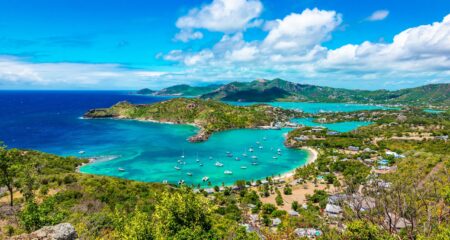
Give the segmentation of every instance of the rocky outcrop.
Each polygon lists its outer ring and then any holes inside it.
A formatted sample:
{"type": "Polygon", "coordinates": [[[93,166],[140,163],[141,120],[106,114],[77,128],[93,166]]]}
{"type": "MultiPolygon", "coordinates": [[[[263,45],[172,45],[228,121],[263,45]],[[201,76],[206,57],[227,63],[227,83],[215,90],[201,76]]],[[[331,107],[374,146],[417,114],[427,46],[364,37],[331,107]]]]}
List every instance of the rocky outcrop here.
{"type": "Polygon", "coordinates": [[[198,142],[203,142],[207,140],[208,140],[208,139],[210,135],[210,134],[203,130],[200,131],[194,136],[189,137],[188,140],[188,141],[193,143],[198,142]]]}
{"type": "Polygon", "coordinates": [[[74,240],[78,238],[78,236],[76,232],[74,227],[69,223],[63,223],[53,226],[47,226],[29,234],[24,234],[17,236],[11,238],[11,239],[18,240],[74,240]]]}

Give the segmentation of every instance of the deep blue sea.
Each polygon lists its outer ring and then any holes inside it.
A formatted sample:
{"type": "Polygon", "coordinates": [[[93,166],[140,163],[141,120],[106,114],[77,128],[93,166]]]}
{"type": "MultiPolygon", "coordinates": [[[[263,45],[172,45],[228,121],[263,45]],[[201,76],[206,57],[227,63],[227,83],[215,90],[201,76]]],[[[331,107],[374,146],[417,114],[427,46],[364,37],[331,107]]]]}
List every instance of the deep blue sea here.
{"type": "MultiPolygon", "coordinates": [[[[215,134],[205,143],[190,143],[185,140],[197,131],[195,127],[183,125],[173,125],[123,120],[88,120],[79,118],[89,109],[110,106],[120,101],[126,100],[135,103],[152,103],[168,99],[163,97],[139,96],[117,91],[0,91],[0,140],[10,147],[33,149],[66,156],[96,157],[97,161],[93,164],[82,167],[81,172],[113,176],[142,181],[159,182],[166,180],[173,183],[183,180],[189,184],[205,184],[201,179],[207,175],[213,185],[230,184],[239,179],[251,180],[284,173],[306,163],[307,155],[305,151],[285,148],[283,144],[284,136],[290,129],[274,130],[232,130],[215,134]],[[218,161],[223,167],[215,166],[218,161]],[[228,170],[233,174],[223,174],[228,170]]],[[[314,112],[318,109],[326,111],[338,110],[343,111],[361,110],[364,105],[307,103],[298,103],[298,107],[307,112],[314,112]]],[[[345,125],[344,131],[351,130],[360,125],[351,123],[345,125]]]]}

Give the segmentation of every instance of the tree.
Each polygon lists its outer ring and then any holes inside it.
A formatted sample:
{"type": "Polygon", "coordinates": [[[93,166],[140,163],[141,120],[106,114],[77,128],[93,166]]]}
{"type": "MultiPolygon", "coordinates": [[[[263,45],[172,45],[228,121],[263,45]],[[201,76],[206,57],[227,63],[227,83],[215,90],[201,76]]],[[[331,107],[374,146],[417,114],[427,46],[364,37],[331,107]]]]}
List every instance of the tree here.
{"type": "Polygon", "coordinates": [[[0,186],[3,185],[7,187],[10,197],[10,206],[13,206],[13,201],[14,187],[18,179],[18,171],[19,169],[18,164],[21,158],[22,153],[15,149],[7,150],[5,145],[0,145],[0,186]]]}
{"type": "Polygon", "coordinates": [[[299,205],[298,201],[293,201],[291,205],[291,208],[295,211],[297,211],[299,207],[299,205]]]}
{"type": "Polygon", "coordinates": [[[212,209],[208,200],[200,195],[194,194],[190,189],[184,188],[172,193],[166,192],[162,193],[161,201],[156,205],[154,215],[153,213],[154,227],[153,225],[155,239],[193,239],[193,237],[208,239],[207,234],[212,227],[211,223],[212,209]]]}

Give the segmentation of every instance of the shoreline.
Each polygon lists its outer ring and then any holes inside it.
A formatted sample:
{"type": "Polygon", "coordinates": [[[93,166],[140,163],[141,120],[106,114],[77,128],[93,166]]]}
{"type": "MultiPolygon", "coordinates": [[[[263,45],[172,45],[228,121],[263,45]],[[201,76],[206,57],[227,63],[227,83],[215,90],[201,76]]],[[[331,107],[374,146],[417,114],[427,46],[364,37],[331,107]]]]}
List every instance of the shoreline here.
{"type": "MultiPolygon", "coordinates": [[[[319,154],[317,150],[311,147],[302,147],[299,149],[306,151],[308,156],[305,164],[301,166],[300,167],[303,167],[308,165],[316,161],[318,157],[318,153],[319,154]]],[[[285,179],[285,180],[294,176],[295,172],[296,169],[299,168],[299,167],[297,167],[292,170],[283,174],[280,174],[282,175],[278,177],[274,177],[275,180],[285,179]]]]}

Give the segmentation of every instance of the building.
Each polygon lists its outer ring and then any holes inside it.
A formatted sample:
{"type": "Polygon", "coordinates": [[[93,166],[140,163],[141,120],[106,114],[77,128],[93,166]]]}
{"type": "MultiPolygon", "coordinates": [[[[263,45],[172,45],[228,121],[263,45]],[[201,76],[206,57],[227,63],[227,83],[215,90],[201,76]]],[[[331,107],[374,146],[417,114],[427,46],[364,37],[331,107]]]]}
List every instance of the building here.
{"type": "Polygon", "coordinates": [[[299,216],[299,213],[298,212],[293,210],[289,210],[288,213],[289,215],[294,217],[299,216]]]}
{"type": "Polygon", "coordinates": [[[353,151],[359,151],[360,148],[355,146],[350,146],[349,145],[348,150],[353,151]]]}
{"type": "Polygon", "coordinates": [[[298,228],[294,230],[294,232],[297,236],[301,238],[305,237],[312,238],[318,237],[322,235],[322,231],[318,229],[310,228],[298,228]]]}
{"type": "Polygon", "coordinates": [[[281,224],[281,220],[282,219],[276,218],[272,220],[272,226],[277,226],[281,224]]]}
{"type": "Polygon", "coordinates": [[[330,217],[340,217],[340,216],[342,212],[342,208],[340,206],[328,203],[326,206],[325,210],[326,214],[330,217]]]}

